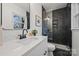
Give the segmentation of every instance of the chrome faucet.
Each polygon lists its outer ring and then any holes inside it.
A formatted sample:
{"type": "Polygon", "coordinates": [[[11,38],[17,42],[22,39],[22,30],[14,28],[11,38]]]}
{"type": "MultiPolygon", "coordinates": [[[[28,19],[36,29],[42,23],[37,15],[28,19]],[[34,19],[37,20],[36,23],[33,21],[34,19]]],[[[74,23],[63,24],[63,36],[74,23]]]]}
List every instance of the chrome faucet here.
{"type": "Polygon", "coordinates": [[[28,33],[27,29],[25,29],[23,29],[22,34],[18,36],[20,36],[20,39],[26,38],[26,34],[24,34],[24,31],[26,30],[26,33],[28,33]]]}

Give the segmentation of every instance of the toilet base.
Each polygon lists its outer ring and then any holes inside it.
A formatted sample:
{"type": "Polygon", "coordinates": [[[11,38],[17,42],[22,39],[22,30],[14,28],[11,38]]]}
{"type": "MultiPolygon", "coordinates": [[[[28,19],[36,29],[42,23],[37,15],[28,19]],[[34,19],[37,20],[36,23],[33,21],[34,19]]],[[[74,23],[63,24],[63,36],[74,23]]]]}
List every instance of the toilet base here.
{"type": "Polygon", "coordinates": [[[48,56],[53,56],[53,51],[48,51],[48,56]]]}

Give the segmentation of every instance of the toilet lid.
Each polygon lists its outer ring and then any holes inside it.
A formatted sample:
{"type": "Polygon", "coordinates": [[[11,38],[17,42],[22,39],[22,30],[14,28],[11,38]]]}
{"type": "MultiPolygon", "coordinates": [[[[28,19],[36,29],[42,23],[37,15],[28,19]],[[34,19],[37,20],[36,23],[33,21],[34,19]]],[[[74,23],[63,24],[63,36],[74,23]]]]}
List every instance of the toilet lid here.
{"type": "Polygon", "coordinates": [[[55,49],[55,45],[51,43],[48,43],[48,48],[55,49]]]}

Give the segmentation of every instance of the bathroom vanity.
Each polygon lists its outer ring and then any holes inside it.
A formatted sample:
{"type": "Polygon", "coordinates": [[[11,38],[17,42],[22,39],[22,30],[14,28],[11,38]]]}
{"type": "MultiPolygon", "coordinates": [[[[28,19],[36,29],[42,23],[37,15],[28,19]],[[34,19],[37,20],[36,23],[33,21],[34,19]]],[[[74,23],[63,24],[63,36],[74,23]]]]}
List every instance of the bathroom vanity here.
{"type": "Polygon", "coordinates": [[[35,36],[37,37],[24,38],[26,39],[18,40],[20,39],[13,40],[9,42],[4,43],[3,46],[0,46],[0,56],[42,56],[47,55],[47,37],[45,36],[35,36]]]}

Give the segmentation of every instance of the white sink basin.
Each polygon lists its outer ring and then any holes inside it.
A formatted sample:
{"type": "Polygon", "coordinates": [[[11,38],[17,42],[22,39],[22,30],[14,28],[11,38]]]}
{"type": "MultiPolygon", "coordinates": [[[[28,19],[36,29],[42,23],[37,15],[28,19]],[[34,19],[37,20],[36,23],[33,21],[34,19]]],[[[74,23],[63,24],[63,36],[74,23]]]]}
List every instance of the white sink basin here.
{"type": "Polygon", "coordinates": [[[16,49],[13,49],[13,51],[16,51],[14,52],[25,49],[25,47],[29,45],[33,42],[37,40],[35,38],[33,39],[34,38],[30,39],[27,38],[25,39],[18,40],[15,42],[19,44],[16,49]]]}
{"type": "Polygon", "coordinates": [[[20,39],[22,40],[18,40],[17,43],[25,45],[27,45],[36,40],[34,39],[20,39]]]}

